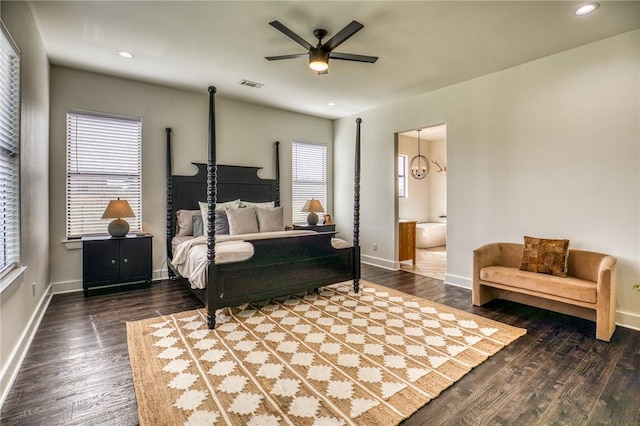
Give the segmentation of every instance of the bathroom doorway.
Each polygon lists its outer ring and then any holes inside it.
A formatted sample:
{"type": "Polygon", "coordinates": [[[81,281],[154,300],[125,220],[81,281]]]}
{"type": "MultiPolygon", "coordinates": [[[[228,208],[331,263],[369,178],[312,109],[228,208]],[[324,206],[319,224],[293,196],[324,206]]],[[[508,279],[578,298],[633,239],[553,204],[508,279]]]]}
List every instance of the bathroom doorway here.
{"type": "MultiPolygon", "coordinates": [[[[415,222],[415,259],[400,260],[400,269],[409,272],[441,280],[445,280],[447,256],[446,245],[447,223],[447,145],[446,124],[398,132],[397,136],[398,204],[398,222],[403,221],[415,222]]],[[[406,243],[406,238],[399,236],[400,251],[406,252],[406,247],[401,246],[406,243]]],[[[399,258],[406,258],[406,254],[399,258]]]]}

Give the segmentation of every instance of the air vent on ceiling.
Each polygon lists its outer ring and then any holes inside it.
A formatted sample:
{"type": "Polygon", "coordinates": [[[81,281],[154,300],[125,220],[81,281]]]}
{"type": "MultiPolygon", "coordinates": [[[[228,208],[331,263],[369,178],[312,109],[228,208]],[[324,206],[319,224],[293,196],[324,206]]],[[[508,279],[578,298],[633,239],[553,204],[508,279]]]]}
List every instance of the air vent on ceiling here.
{"type": "Polygon", "coordinates": [[[258,89],[263,87],[264,85],[264,84],[243,79],[240,82],[241,85],[258,89]]]}

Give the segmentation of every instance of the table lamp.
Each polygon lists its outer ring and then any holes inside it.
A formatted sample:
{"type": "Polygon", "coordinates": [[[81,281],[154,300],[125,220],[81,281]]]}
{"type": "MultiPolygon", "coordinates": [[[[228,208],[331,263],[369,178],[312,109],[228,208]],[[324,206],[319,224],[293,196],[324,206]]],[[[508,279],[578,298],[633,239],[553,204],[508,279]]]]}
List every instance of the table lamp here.
{"type": "Polygon", "coordinates": [[[114,219],[108,226],[108,233],[113,237],[123,237],[129,232],[129,225],[127,221],[121,218],[130,217],[135,217],[135,216],[129,204],[126,200],[121,200],[119,198],[116,200],[111,200],[108,205],[101,219],[114,219]]]}
{"type": "Polygon", "coordinates": [[[312,199],[307,201],[301,210],[303,212],[309,212],[307,219],[307,225],[316,225],[318,222],[318,216],[315,212],[323,212],[324,210],[319,200],[312,199]]]}

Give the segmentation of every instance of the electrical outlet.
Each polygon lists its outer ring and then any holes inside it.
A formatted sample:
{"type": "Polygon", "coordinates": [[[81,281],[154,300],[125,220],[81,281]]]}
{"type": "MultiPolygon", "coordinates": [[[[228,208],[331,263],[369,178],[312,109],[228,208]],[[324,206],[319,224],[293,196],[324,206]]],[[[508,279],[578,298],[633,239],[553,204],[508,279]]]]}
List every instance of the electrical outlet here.
{"type": "Polygon", "coordinates": [[[376,251],[377,251],[378,246],[377,243],[373,243],[373,250],[376,251]]]}

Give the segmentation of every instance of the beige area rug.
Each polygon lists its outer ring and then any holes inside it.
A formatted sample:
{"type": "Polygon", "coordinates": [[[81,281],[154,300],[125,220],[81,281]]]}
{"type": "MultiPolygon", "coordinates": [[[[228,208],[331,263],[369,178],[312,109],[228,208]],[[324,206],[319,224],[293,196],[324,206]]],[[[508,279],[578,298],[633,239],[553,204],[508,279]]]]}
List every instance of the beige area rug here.
{"type": "Polygon", "coordinates": [[[272,300],[258,305],[218,310],[216,330],[207,329],[205,310],[195,310],[134,322],[127,323],[128,345],[141,425],[344,425],[394,425],[408,417],[489,357],[527,331],[506,325],[361,280],[361,292],[353,294],[351,282],[325,287],[319,292],[272,300]]]}

